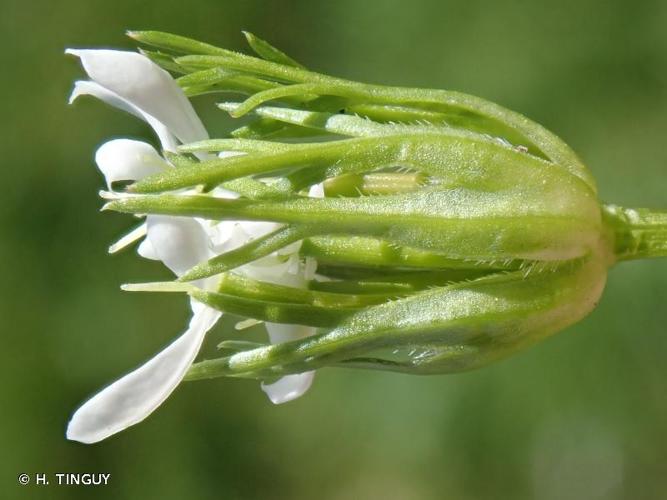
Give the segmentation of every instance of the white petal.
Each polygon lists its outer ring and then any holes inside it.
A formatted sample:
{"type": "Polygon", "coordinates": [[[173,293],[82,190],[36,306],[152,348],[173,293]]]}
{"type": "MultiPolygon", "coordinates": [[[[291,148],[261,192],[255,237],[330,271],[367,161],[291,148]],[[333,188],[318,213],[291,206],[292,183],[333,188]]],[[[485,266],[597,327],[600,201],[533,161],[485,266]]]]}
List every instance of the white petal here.
{"type": "Polygon", "coordinates": [[[254,262],[240,267],[236,270],[240,273],[252,279],[260,281],[299,288],[305,286],[304,280],[300,277],[288,273],[290,266],[289,260],[282,261],[274,256],[270,255],[254,262]]]}
{"type": "Polygon", "coordinates": [[[232,245],[241,246],[242,242],[238,243],[230,241],[236,233],[236,227],[238,223],[234,221],[222,221],[218,223],[208,226],[208,234],[216,254],[218,254],[231,249],[232,245]]]}
{"type": "Polygon", "coordinates": [[[286,255],[290,255],[297,254],[299,251],[303,243],[303,240],[299,240],[295,242],[284,247],[277,251],[277,254],[285,256],[286,255]]]}
{"type": "MultiPolygon", "coordinates": [[[[315,372],[311,371],[304,373],[284,376],[276,382],[269,384],[261,384],[262,389],[274,404],[282,404],[296,399],[304,394],[311,387],[315,372]]],[[[272,323],[265,323],[266,327],[271,343],[275,344],[299,339],[313,335],[316,331],[315,328],[301,325],[291,325],[272,323]]]]}
{"type": "MultiPolygon", "coordinates": [[[[280,404],[291,401],[303,395],[311,386],[315,372],[311,371],[300,374],[290,375],[283,377],[273,384],[261,384],[262,389],[274,404],[280,404]]],[[[266,328],[270,339],[273,344],[285,342],[310,336],[315,334],[315,328],[301,325],[290,325],[270,323],[266,323],[266,328]]],[[[307,258],[304,276],[292,275],[288,273],[274,279],[281,284],[295,286],[303,285],[303,279],[312,279],[317,264],[312,258],[310,263],[307,258]]],[[[324,197],[322,183],[311,187],[309,197],[324,197]]],[[[296,242],[290,250],[298,252],[301,242],[296,242]]],[[[255,266],[252,271],[256,271],[259,266],[255,266]]]]}
{"type": "Polygon", "coordinates": [[[244,228],[246,222],[236,221],[222,221],[214,225],[208,226],[208,232],[215,249],[216,254],[230,251],[240,247],[252,240],[244,228]]]}
{"type": "Polygon", "coordinates": [[[244,221],[240,223],[241,227],[248,237],[253,239],[261,237],[280,228],[284,226],[284,224],[274,223],[275,222],[253,221],[244,221]]]}
{"type": "Polygon", "coordinates": [[[92,80],[134,106],[163,123],[181,142],[192,142],[208,138],[208,134],[184,93],[169,74],[145,56],[135,52],[111,50],[74,50],[70,49],[65,52],[79,57],[85,70],[92,80]]]}
{"type": "Polygon", "coordinates": [[[208,234],[199,222],[193,218],[155,215],[148,215],[147,220],[147,238],[161,261],[173,272],[179,277],[192,267],[213,257],[213,253],[210,248],[208,234]]]}
{"type": "Polygon", "coordinates": [[[304,274],[304,279],[307,281],[313,280],[315,278],[315,274],[317,269],[317,260],[311,257],[305,257],[304,274]]]}
{"type": "Polygon", "coordinates": [[[267,322],[265,324],[269,338],[272,344],[277,344],[294,340],[298,340],[315,334],[316,328],[302,325],[295,325],[267,322]]]}
{"type": "Polygon", "coordinates": [[[219,186],[210,191],[210,195],[216,198],[229,199],[235,199],[239,198],[239,194],[235,192],[226,189],[219,186]]]}
{"type": "Polygon", "coordinates": [[[313,185],[309,190],[308,196],[311,197],[317,198],[321,198],[325,197],[323,185],[323,183],[318,183],[320,184],[313,185]]]}
{"type": "Polygon", "coordinates": [[[137,253],[142,257],[151,260],[161,260],[148,238],[145,238],[140,244],[137,249],[137,253]]]}
{"type": "MultiPolygon", "coordinates": [[[[298,276],[300,282],[303,282],[305,278],[305,273],[301,272],[303,271],[301,260],[297,254],[293,254],[289,256],[288,263],[288,274],[294,276],[298,276]]],[[[305,283],[302,284],[305,286],[305,283]]]]}
{"type": "Polygon", "coordinates": [[[105,143],[96,150],[95,160],[98,167],[105,177],[108,189],[112,190],[112,183],[119,181],[132,181],[139,180],[149,175],[160,172],[170,166],[151,145],[144,142],[127,139],[115,139],[105,143]]]}
{"type": "Polygon", "coordinates": [[[221,158],[228,158],[237,156],[241,156],[246,154],[248,153],[237,151],[223,151],[218,153],[218,157],[221,158]]]}
{"type": "Polygon", "coordinates": [[[86,95],[90,95],[99,99],[117,108],[127,112],[143,120],[143,114],[133,105],[116,94],[96,83],[92,81],[79,80],[75,82],[74,87],[70,95],[68,102],[71,106],[80,96],[86,95]]]}
{"type": "Polygon", "coordinates": [[[147,113],[119,95],[105,88],[97,83],[89,81],[77,81],[71,95],[69,100],[70,104],[81,95],[91,95],[115,107],[125,111],[147,122],[153,128],[161,143],[162,148],[169,151],[176,151],[177,142],[174,136],[169,130],[166,125],[151,115],[147,113]]]}
{"type": "Polygon", "coordinates": [[[85,403],[76,411],[69,423],[67,430],[67,439],[88,443],[98,442],[122,430],[143,420],[163,402],[181,381],[199,350],[205,334],[217,321],[222,313],[206,307],[194,315],[186,332],[153,358],[135,370],[108,386],[85,403]]]}
{"type": "Polygon", "coordinates": [[[272,403],[277,404],[281,404],[289,402],[302,396],[310,387],[314,378],[315,372],[311,371],[300,374],[292,375],[288,375],[271,384],[261,384],[262,389],[268,396],[272,403]]]}

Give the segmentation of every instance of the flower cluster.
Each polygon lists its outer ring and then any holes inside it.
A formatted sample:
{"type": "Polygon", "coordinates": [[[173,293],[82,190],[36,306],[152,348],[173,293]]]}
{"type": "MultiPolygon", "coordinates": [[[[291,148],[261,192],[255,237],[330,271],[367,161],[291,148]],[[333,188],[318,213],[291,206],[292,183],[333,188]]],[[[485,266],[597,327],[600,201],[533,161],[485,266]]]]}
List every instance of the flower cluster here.
{"type": "Polygon", "coordinates": [[[454,92],[367,85],[312,72],[253,34],[245,34],[256,58],[166,33],[140,32],[129,35],[159,51],[68,50],[80,59],[90,80],[77,82],[70,101],[87,93],[140,118],[152,127],[163,151],[146,143],[119,138],[99,147],[95,159],[107,182],[106,209],[143,216],[145,221],[109,249],[115,252],[143,238],[137,249],[142,257],[161,261],[177,276],[175,282],[125,285],[125,290],[188,293],[193,313],[188,329],[155,357],[99,392],[76,411],[67,429],[68,439],[94,443],[146,418],[183,380],[227,376],[257,379],[273,403],[287,402],[302,395],[311,386],[314,370],[326,366],[344,366],[425,374],[473,369],[510,354],[585,317],[599,301],[610,265],[620,260],[667,255],[667,214],[600,204],[593,177],[573,151],[550,131],[518,114],[478,98],[454,92]],[[270,344],[229,340],[220,345],[231,354],[192,365],[206,335],[224,311],[248,318],[243,324],[265,323],[270,344]],[[248,96],[243,102],[220,102],[219,107],[234,117],[252,117],[227,138],[211,139],[187,98],[204,93],[234,93],[248,96]]]}

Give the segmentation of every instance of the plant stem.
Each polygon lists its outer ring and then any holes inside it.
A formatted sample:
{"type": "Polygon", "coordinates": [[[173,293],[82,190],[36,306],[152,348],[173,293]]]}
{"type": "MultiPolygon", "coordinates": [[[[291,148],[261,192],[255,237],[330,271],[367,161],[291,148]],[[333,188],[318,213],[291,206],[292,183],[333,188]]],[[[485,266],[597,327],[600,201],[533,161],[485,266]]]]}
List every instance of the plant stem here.
{"type": "Polygon", "coordinates": [[[603,205],[602,210],[604,221],[613,234],[613,250],[618,261],[631,260],[667,256],[667,211],[662,211],[643,208],[626,208],[613,205],[603,205]]]}

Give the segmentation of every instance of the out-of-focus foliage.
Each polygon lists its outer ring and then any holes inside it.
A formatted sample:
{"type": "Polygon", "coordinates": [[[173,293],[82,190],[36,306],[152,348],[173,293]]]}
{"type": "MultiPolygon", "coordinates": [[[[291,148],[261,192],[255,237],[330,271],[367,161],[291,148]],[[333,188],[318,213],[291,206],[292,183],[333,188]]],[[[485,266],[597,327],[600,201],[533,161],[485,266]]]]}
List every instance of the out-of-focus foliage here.
{"type": "MultiPolygon", "coordinates": [[[[148,421],[94,447],[65,441],[64,428],[69,415],[86,394],[143,361],[181,331],[189,314],[183,297],[122,294],[117,288],[122,282],[169,278],[166,272],[129,252],[109,258],[105,247],[128,226],[125,216],[97,212],[102,181],[91,162],[94,148],[112,135],[153,139],[145,124],[90,99],[67,108],[66,99],[74,79],[83,75],[75,61],[62,55],[65,47],[133,47],[124,29],[161,29],[237,49],[243,48],[242,28],[259,34],[310,67],[357,80],[461,90],[484,97],[527,115],[558,133],[580,153],[597,178],[602,199],[625,205],[663,207],[667,202],[667,3],[658,0],[635,3],[595,0],[551,2],[505,1],[242,1],[4,1],[0,18],[3,194],[0,198],[1,325],[0,498],[90,498],[90,489],[59,486],[18,486],[16,476],[23,472],[110,472],[111,486],[96,488],[95,498],[452,499],[659,499],[667,489],[667,363],[667,261],[624,263],[613,270],[600,307],[583,322],[518,356],[473,373],[429,378],[338,370],[323,371],[306,398],[274,408],[254,382],[227,379],[183,385],[148,421]]],[[[213,135],[222,133],[232,124],[207,96],[195,102],[213,135]]],[[[230,317],[209,334],[208,357],[233,323],[230,317]]]]}

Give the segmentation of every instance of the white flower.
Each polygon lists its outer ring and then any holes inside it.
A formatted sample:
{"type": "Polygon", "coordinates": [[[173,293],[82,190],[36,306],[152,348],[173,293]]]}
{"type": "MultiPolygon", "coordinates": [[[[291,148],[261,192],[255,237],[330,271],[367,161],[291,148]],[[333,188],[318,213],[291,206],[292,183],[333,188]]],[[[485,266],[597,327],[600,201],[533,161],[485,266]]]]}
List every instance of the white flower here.
{"type": "MultiPolygon", "coordinates": [[[[147,58],[137,53],[111,50],[67,50],[79,58],[91,81],[77,81],[69,102],[82,95],[89,94],[145,120],[153,128],[165,150],[174,151],[179,143],[192,142],[209,138],[206,130],[186,97],[170,75],[147,58]]],[[[191,304],[193,315],[187,330],[167,347],[141,366],[105,388],[83,404],[75,413],[68,424],[67,439],[88,443],[100,441],[144,419],[162,403],[181,381],[198,353],[206,333],[221,316],[220,312],[193,300],[191,304]]],[[[145,222],[109,249],[115,251],[146,235],[139,247],[139,253],[146,258],[160,259],[177,277],[198,263],[276,229],[275,223],[225,222],[214,225],[207,221],[190,218],[150,215],[145,222]]],[[[116,139],[103,144],[96,153],[96,162],[104,175],[109,189],[114,182],[139,179],[164,169],[173,168],[150,144],[126,139],[116,139]]],[[[294,253],[288,260],[271,255],[236,270],[253,278],[296,287],[304,283],[303,267],[294,253]]],[[[310,387],[314,372],[284,376],[274,384],[262,384],[262,388],[274,404],[283,403],[299,397],[310,387]]],[[[314,334],[312,327],[266,323],[271,343],[285,342],[314,334]]],[[[210,278],[197,284],[209,289],[215,285],[215,278],[210,278]]],[[[216,196],[235,196],[220,189],[216,196]]]]}

